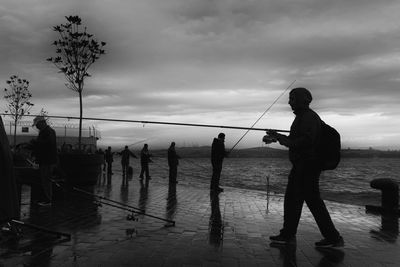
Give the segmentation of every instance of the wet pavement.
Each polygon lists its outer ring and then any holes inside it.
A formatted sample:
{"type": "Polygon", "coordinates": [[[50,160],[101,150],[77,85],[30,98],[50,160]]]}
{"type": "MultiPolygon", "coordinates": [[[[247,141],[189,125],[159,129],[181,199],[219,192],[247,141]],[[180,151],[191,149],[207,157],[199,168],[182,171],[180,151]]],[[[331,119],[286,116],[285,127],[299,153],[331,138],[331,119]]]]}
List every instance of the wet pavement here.
{"type": "Polygon", "coordinates": [[[397,238],[399,233],[398,217],[390,217],[366,213],[364,207],[336,203],[326,201],[326,205],[331,213],[333,221],[345,240],[345,247],[335,249],[316,249],[313,243],[321,239],[320,233],[308,208],[304,207],[295,244],[284,246],[275,246],[269,242],[269,236],[278,233],[282,225],[283,205],[283,197],[278,195],[269,195],[264,192],[225,187],[225,191],[217,196],[210,196],[207,184],[179,184],[170,188],[165,177],[155,175],[148,183],[140,183],[136,175],[123,184],[121,172],[116,171],[110,182],[103,176],[94,188],[68,188],[64,185],[57,192],[58,200],[50,207],[37,207],[30,204],[30,188],[23,186],[21,221],[49,230],[68,234],[72,238],[47,232],[24,225],[19,227],[22,231],[19,239],[12,238],[2,233],[0,241],[0,266],[193,266],[374,266],[400,266],[400,243],[397,238]],[[146,214],[138,214],[142,209],[146,214]],[[117,202],[126,204],[121,206],[117,202]]]}

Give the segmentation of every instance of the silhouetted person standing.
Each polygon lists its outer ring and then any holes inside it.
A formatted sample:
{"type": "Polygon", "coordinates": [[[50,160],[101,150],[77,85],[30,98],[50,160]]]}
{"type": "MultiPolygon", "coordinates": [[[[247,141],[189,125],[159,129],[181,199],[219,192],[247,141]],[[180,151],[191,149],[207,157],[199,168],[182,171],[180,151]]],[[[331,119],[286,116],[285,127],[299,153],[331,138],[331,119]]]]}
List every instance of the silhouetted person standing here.
{"type": "Polygon", "coordinates": [[[169,184],[172,185],[178,183],[177,180],[177,169],[179,162],[179,158],[180,158],[177,154],[175,148],[175,142],[171,142],[171,144],[168,150],[168,157],[169,175],[169,184]]]}
{"type": "Polygon", "coordinates": [[[137,157],[133,152],[129,150],[128,146],[125,146],[124,150],[123,150],[119,153],[121,156],[121,162],[123,174],[124,178],[128,172],[130,157],[131,155],[133,158],[137,158],[137,157]]]}
{"type": "Polygon", "coordinates": [[[39,134],[36,140],[33,142],[34,146],[34,154],[36,158],[36,161],[39,165],[42,186],[44,191],[45,199],[37,204],[44,206],[51,205],[52,197],[52,183],[51,179],[58,161],[57,153],[56,134],[54,130],[48,125],[44,116],[36,116],[33,121],[33,126],[36,126],[39,130],[39,134]]]}
{"type": "Polygon", "coordinates": [[[224,145],[225,138],[225,134],[223,133],[219,133],[218,138],[214,138],[213,141],[211,149],[211,161],[213,170],[210,187],[210,190],[216,192],[223,192],[223,189],[219,187],[220,177],[222,169],[223,159],[227,156],[228,152],[225,149],[225,143],[224,145]]]}
{"type": "MultiPolygon", "coordinates": [[[[4,223],[6,223],[13,219],[19,219],[20,213],[20,209],[19,198],[18,198],[16,182],[13,169],[13,164],[11,151],[8,139],[4,127],[2,120],[0,116],[0,226],[4,223]]],[[[11,228],[10,223],[7,228],[11,228]]]]}
{"type": "Polygon", "coordinates": [[[144,145],[141,151],[141,155],[140,159],[141,161],[141,165],[140,180],[142,181],[144,177],[143,175],[145,175],[147,181],[151,179],[151,177],[149,173],[149,162],[151,162],[151,155],[149,152],[148,148],[148,144],[144,144],[144,145]]]}
{"type": "Polygon", "coordinates": [[[107,166],[107,175],[110,176],[113,174],[112,171],[113,156],[113,152],[111,151],[111,147],[109,146],[105,152],[105,159],[107,166]]]}
{"type": "Polygon", "coordinates": [[[303,204],[305,201],[316,221],[320,231],[324,238],[320,241],[314,244],[318,247],[334,247],[343,246],[344,242],[342,238],[332,222],[330,215],[323,201],[320,196],[319,185],[319,177],[321,173],[321,165],[318,158],[317,149],[321,135],[321,119],[309,106],[312,100],[312,95],[306,88],[295,88],[291,90],[289,97],[289,104],[296,116],[291,126],[289,137],[273,131],[267,132],[269,138],[263,140],[268,143],[276,141],[289,148],[289,158],[292,164],[292,168],[289,175],[284,200],[284,223],[279,235],[269,237],[273,242],[280,243],[288,243],[294,241],[302,210],[303,204]]]}

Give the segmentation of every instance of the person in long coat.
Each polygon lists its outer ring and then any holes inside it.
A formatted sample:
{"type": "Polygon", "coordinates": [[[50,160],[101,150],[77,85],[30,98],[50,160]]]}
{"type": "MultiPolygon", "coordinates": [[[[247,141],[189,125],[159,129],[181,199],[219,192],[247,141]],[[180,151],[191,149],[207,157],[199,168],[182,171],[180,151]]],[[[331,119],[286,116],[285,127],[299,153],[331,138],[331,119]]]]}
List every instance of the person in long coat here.
{"type": "Polygon", "coordinates": [[[50,206],[52,202],[52,183],[51,179],[54,174],[58,161],[57,145],[56,138],[56,131],[49,126],[44,116],[36,116],[33,121],[33,125],[39,130],[39,134],[35,141],[33,139],[34,151],[36,161],[39,165],[40,174],[42,187],[44,195],[43,194],[42,200],[37,203],[38,205],[43,206],[50,206]]]}
{"type": "Polygon", "coordinates": [[[219,133],[218,138],[214,138],[213,141],[211,149],[211,154],[212,172],[212,176],[211,180],[210,189],[213,192],[223,192],[223,187],[222,189],[219,185],[220,183],[220,179],[222,168],[224,158],[228,156],[229,153],[225,150],[225,134],[223,133],[219,133]]]}
{"type": "Polygon", "coordinates": [[[151,179],[151,177],[149,173],[149,162],[153,162],[151,160],[152,155],[149,152],[148,148],[148,144],[144,144],[144,145],[141,151],[140,162],[141,160],[141,170],[140,175],[139,177],[142,182],[143,179],[145,174],[146,181],[147,181],[151,179]]]}
{"type": "Polygon", "coordinates": [[[124,150],[118,153],[121,155],[121,162],[123,174],[124,178],[125,177],[127,173],[128,175],[128,171],[130,160],[130,156],[134,157],[132,158],[137,158],[137,157],[133,152],[129,150],[128,146],[125,146],[124,150]]]}
{"type": "Polygon", "coordinates": [[[175,142],[171,142],[171,144],[168,150],[168,156],[169,174],[169,184],[172,185],[176,184],[177,182],[177,169],[179,162],[179,158],[180,158],[177,154],[175,148],[175,142]]]}

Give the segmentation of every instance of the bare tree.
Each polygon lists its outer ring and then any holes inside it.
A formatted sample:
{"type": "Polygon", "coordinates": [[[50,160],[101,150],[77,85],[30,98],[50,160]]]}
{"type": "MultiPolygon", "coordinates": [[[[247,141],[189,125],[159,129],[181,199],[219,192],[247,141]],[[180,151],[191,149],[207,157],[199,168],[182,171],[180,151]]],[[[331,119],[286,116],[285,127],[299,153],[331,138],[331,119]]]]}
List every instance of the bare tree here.
{"type": "Polygon", "coordinates": [[[53,44],[56,48],[56,52],[57,56],[48,58],[47,60],[52,63],[65,75],[67,82],[66,87],[78,93],[79,95],[80,112],[79,117],[79,137],[78,141],[79,151],[81,147],[82,119],[83,113],[82,94],[84,86],[84,82],[85,78],[91,76],[88,72],[89,67],[106,51],[102,48],[107,44],[104,42],[99,42],[95,40],[92,34],[87,33],[86,27],[81,26],[81,18],[78,16],[66,16],[67,23],[58,25],[53,28],[53,30],[59,33],[59,39],[53,42],[53,44]]]}
{"type": "Polygon", "coordinates": [[[7,102],[7,109],[5,112],[9,114],[13,119],[14,123],[14,129],[13,146],[16,147],[16,136],[17,124],[20,119],[26,114],[30,114],[29,111],[34,104],[29,101],[32,96],[28,88],[29,86],[29,81],[20,78],[16,75],[12,75],[9,80],[6,81],[10,89],[4,88],[5,93],[4,97],[7,102]]]}

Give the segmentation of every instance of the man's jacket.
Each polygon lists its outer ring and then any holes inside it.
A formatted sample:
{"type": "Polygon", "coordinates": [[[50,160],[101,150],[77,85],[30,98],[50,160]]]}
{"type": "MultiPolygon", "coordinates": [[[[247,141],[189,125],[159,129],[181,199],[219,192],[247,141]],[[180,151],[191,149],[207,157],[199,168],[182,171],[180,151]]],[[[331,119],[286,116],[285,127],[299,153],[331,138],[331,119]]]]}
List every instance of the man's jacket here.
{"type": "Polygon", "coordinates": [[[317,159],[317,147],[319,143],[321,132],[321,120],[317,113],[312,110],[308,108],[307,109],[296,111],[294,112],[296,116],[292,124],[290,129],[289,140],[289,158],[292,163],[297,163],[306,160],[313,160],[317,159]]]}
{"type": "Polygon", "coordinates": [[[212,144],[211,153],[211,161],[213,165],[216,164],[222,164],[223,160],[226,155],[225,147],[224,142],[223,140],[216,138],[215,137],[212,144]]]}
{"type": "Polygon", "coordinates": [[[56,134],[54,130],[49,126],[47,125],[45,128],[40,131],[35,143],[35,154],[38,164],[56,164],[57,162],[57,151],[56,134]]]}

